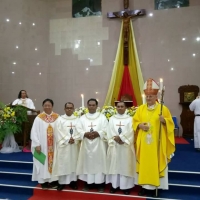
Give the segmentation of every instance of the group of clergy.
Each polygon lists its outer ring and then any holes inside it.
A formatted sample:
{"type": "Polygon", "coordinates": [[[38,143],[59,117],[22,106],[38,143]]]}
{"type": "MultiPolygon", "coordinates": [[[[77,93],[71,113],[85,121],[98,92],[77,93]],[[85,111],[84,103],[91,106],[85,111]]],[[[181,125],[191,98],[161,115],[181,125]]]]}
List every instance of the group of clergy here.
{"type": "Polygon", "coordinates": [[[153,79],[148,79],[144,86],[144,91],[146,95],[146,104],[139,106],[133,118],[129,116],[125,113],[126,109],[124,102],[118,102],[117,107],[117,114],[113,115],[108,121],[104,115],[96,111],[98,104],[97,99],[89,99],[87,105],[89,112],[83,115],[79,118],[73,115],[74,109],[74,104],[69,102],[64,105],[65,114],[61,116],[53,112],[53,108],[54,102],[50,99],[43,100],[43,112],[36,117],[32,127],[31,134],[32,145],[31,147],[32,153],[44,154],[46,157],[44,164],[34,157],[33,160],[33,171],[32,180],[40,183],[43,189],[54,188],[58,190],[63,190],[65,185],[69,185],[72,189],[78,189],[77,180],[79,179],[85,182],[83,190],[86,191],[96,187],[100,193],[104,191],[105,184],[111,183],[110,193],[115,193],[118,189],[123,190],[124,194],[128,195],[135,184],[142,186],[139,195],[145,195],[158,196],[157,189],[168,189],[168,165],[175,150],[174,141],[174,124],[170,112],[167,107],[156,102],[159,87],[153,79]]]}

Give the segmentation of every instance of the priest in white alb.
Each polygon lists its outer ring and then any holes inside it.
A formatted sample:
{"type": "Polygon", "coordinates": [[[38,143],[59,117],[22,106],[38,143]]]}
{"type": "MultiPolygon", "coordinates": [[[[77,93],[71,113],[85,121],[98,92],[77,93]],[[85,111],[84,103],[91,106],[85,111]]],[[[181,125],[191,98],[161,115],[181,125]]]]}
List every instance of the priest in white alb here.
{"type": "Polygon", "coordinates": [[[194,147],[196,150],[196,151],[200,152],[200,96],[197,96],[195,100],[189,105],[190,110],[193,111],[194,111],[195,116],[194,125],[194,147]]]}
{"type": "Polygon", "coordinates": [[[135,178],[134,180],[136,169],[136,163],[135,152],[133,142],[134,138],[134,134],[132,126],[132,117],[131,117],[125,113],[126,107],[124,102],[117,102],[117,114],[112,116],[109,121],[108,130],[107,129],[108,145],[107,161],[108,167],[108,174],[106,177],[106,183],[111,183],[112,185],[111,190],[110,188],[110,193],[115,193],[118,188],[123,190],[124,194],[129,195],[130,193],[130,189],[134,187],[135,178]]]}
{"type": "Polygon", "coordinates": [[[104,189],[105,177],[107,171],[106,166],[106,141],[105,143],[106,135],[106,131],[108,122],[105,116],[99,112],[96,112],[97,107],[98,103],[96,99],[91,99],[87,102],[89,113],[82,116],[77,124],[77,130],[81,137],[82,141],[80,149],[77,167],[77,175],[79,175],[79,179],[85,181],[84,191],[86,191],[90,189],[91,184],[94,184],[98,186],[98,191],[103,193],[104,189]]]}
{"type": "Polygon", "coordinates": [[[53,174],[58,177],[59,186],[58,186],[57,190],[59,191],[63,190],[66,184],[70,184],[68,185],[73,189],[77,189],[77,180],[76,169],[79,151],[80,141],[80,136],[76,130],[76,126],[78,121],[78,117],[77,117],[73,114],[74,110],[74,104],[70,102],[69,102],[65,104],[65,108],[64,109],[66,114],[59,117],[57,121],[56,120],[55,131],[56,147],[55,151],[56,153],[54,159],[54,161],[53,174]]]}
{"type": "Polygon", "coordinates": [[[50,185],[53,188],[57,188],[57,182],[58,178],[52,175],[53,162],[55,146],[55,140],[54,129],[55,123],[59,116],[59,115],[53,112],[53,101],[50,99],[45,99],[43,102],[43,108],[44,112],[43,112],[36,117],[33,124],[31,132],[31,141],[32,139],[31,150],[33,154],[33,155],[40,154],[45,155],[47,159],[37,159],[33,156],[33,168],[32,181],[38,181],[39,185],[40,183],[43,189],[45,190],[49,188],[50,185]]]}

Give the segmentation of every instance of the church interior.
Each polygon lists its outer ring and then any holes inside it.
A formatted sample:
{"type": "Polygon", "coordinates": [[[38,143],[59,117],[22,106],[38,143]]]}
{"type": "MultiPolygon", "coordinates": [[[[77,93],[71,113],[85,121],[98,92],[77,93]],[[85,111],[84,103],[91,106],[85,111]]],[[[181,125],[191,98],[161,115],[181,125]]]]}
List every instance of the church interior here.
{"type": "MultiPolygon", "coordinates": [[[[122,21],[120,18],[108,18],[107,13],[120,11],[124,9],[124,0],[101,0],[101,12],[97,12],[96,16],[73,17],[73,0],[0,0],[0,103],[9,104],[16,100],[20,90],[24,89],[32,100],[37,110],[42,112],[42,101],[48,97],[54,101],[53,111],[61,115],[64,111],[64,103],[73,101],[75,108],[86,106],[87,100],[91,98],[97,99],[100,107],[104,107],[107,96],[116,59],[122,21]]],[[[169,165],[169,191],[162,191],[160,198],[137,197],[137,188],[131,192],[132,198],[136,200],[149,199],[167,199],[200,200],[200,168],[199,153],[194,150],[193,132],[194,114],[188,110],[189,103],[196,97],[190,97],[190,92],[198,95],[200,84],[199,80],[200,46],[200,0],[189,0],[189,6],[183,7],[179,6],[165,9],[155,9],[160,0],[129,0],[129,10],[136,10],[145,9],[145,14],[131,19],[139,61],[138,63],[144,83],[149,77],[158,82],[162,79],[165,89],[163,103],[169,108],[175,124],[176,148],[175,155],[169,165]]],[[[56,190],[50,190],[46,193],[39,188],[36,182],[31,182],[32,164],[32,157],[27,153],[20,152],[18,158],[15,153],[11,154],[0,154],[0,199],[26,200],[59,199],[74,199],[96,200],[103,198],[110,200],[118,199],[125,200],[131,198],[119,193],[110,196],[108,189],[104,195],[93,192],[72,191],[68,188],[59,194],[56,190]]],[[[142,98],[140,94],[141,99],[135,107],[142,105],[142,98]]],[[[94,13],[89,9],[87,13],[94,13]]]]}

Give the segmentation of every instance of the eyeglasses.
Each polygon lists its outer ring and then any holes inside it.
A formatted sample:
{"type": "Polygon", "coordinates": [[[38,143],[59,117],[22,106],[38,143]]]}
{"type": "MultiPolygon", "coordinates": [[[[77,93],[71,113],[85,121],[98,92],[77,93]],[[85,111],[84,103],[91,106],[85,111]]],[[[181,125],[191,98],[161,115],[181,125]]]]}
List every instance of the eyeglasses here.
{"type": "Polygon", "coordinates": [[[73,110],[75,108],[71,107],[66,107],[65,109],[69,110],[73,110]]]}

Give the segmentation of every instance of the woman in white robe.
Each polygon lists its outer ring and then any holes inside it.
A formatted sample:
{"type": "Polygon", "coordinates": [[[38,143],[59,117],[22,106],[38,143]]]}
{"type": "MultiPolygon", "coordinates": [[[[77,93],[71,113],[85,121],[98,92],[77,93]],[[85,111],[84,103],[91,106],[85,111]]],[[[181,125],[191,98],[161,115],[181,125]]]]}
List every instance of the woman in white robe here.
{"type": "MultiPolygon", "coordinates": [[[[27,92],[25,90],[21,90],[18,95],[18,98],[14,101],[13,101],[12,105],[21,105],[31,109],[35,109],[35,107],[33,101],[29,98],[28,97],[27,92]]],[[[28,114],[30,114],[29,112],[28,114]]]]}

